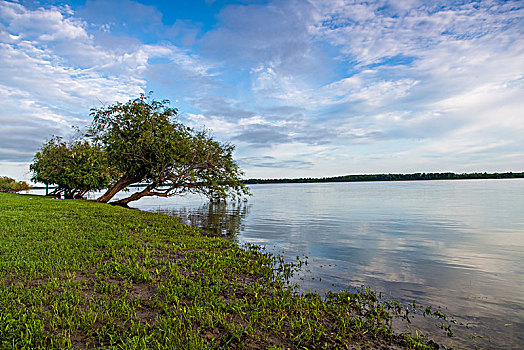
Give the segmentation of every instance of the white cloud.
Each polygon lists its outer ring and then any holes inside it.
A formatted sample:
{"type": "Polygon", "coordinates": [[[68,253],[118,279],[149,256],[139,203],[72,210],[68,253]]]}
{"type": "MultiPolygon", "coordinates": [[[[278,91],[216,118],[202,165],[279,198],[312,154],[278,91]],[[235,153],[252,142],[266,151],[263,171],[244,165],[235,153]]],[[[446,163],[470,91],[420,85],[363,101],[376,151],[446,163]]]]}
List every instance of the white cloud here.
{"type": "Polygon", "coordinates": [[[72,125],[81,126],[88,122],[90,108],[132,98],[145,91],[147,83],[146,78],[153,59],[160,58],[193,76],[204,76],[211,67],[201,62],[198,57],[170,44],[144,44],[135,42],[127,47],[110,45],[106,42],[97,42],[96,38],[88,32],[88,25],[76,16],[69,7],[53,7],[30,10],[17,3],[0,1],[0,90],[3,106],[0,117],[4,136],[0,142],[0,160],[30,159],[40,144],[52,134],[68,134],[72,125]],[[21,128],[25,124],[32,125],[31,131],[21,128]],[[28,142],[20,143],[23,139],[29,137],[28,142]]]}
{"type": "Polygon", "coordinates": [[[340,157],[354,149],[355,143],[365,143],[370,152],[407,152],[402,164],[432,164],[436,169],[439,165],[430,158],[441,154],[438,145],[446,144],[449,151],[441,166],[458,169],[485,163],[483,167],[491,167],[492,157],[487,153],[498,150],[498,155],[524,148],[522,133],[524,126],[524,102],[519,96],[524,95],[524,40],[522,36],[522,8],[515,2],[483,2],[472,4],[435,4],[412,2],[392,2],[314,1],[316,24],[308,26],[316,44],[330,42],[338,48],[340,65],[357,63],[354,71],[327,84],[314,84],[300,76],[288,74],[274,65],[259,66],[251,72],[253,89],[261,102],[287,106],[306,107],[306,117],[300,120],[334,129],[339,136],[333,139],[333,152],[340,157]],[[377,142],[386,143],[387,147],[380,147],[377,142]],[[419,144],[422,139],[428,147],[419,144]]]}
{"type": "Polygon", "coordinates": [[[71,8],[67,7],[46,9],[40,8],[36,10],[32,11],[26,9],[20,4],[4,1],[0,2],[0,17],[9,23],[9,30],[15,32],[23,32],[22,36],[27,39],[33,38],[45,41],[62,40],[81,40],[89,37],[84,28],[86,24],[76,19],[64,17],[64,14],[72,14],[71,8]]]}

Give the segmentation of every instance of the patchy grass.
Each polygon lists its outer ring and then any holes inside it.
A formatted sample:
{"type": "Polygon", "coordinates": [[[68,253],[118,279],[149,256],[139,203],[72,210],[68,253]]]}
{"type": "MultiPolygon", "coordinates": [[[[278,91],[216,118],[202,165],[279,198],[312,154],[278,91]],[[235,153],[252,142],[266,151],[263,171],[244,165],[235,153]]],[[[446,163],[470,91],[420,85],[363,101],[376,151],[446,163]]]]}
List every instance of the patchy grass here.
{"type": "Polygon", "coordinates": [[[0,193],[0,349],[64,348],[169,349],[241,349],[317,349],[402,348],[431,349],[439,347],[420,338],[395,334],[391,327],[391,318],[400,311],[399,305],[381,303],[372,291],[330,293],[324,298],[316,294],[298,295],[287,282],[295,267],[255,246],[240,247],[223,239],[204,237],[195,229],[180,224],[176,218],[85,201],[61,200],[32,196],[0,193]]]}

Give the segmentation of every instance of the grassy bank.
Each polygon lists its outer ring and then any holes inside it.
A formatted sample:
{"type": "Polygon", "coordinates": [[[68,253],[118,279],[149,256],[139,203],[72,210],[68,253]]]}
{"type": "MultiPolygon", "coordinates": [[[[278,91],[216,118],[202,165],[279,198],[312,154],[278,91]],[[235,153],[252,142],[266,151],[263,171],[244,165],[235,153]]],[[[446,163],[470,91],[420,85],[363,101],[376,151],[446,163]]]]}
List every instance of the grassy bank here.
{"type": "Polygon", "coordinates": [[[397,305],[389,306],[379,303],[373,292],[328,294],[324,299],[315,294],[299,296],[285,283],[294,266],[284,264],[277,258],[254,247],[243,248],[219,238],[202,237],[198,231],[178,223],[176,218],[85,201],[59,200],[34,196],[0,193],[0,349],[65,348],[112,348],[125,349],[276,348],[309,349],[332,348],[435,348],[434,344],[427,344],[422,339],[394,334],[389,323],[397,305]]]}

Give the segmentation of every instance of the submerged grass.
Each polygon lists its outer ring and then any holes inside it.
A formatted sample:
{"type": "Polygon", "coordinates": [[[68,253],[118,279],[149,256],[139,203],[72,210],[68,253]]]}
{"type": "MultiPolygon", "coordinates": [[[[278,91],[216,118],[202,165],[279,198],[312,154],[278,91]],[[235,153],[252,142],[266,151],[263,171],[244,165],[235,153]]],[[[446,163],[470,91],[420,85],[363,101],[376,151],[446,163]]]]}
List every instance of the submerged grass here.
{"type": "Polygon", "coordinates": [[[199,231],[179,223],[177,219],[161,214],[136,211],[87,201],[59,200],[43,197],[0,193],[0,349],[69,348],[160,349],[201,349],[240,348],[263,349],[319,349],[400,348],[433,349],[439,346],[422,338],[395,334],[390,324],[397,305],[381,303],[373,291],[329,293],[325,298],[315,294],[300,295],[287,283],[294,267],[255,246],[240,247],[223,239],[202,236],[199,231]]]}

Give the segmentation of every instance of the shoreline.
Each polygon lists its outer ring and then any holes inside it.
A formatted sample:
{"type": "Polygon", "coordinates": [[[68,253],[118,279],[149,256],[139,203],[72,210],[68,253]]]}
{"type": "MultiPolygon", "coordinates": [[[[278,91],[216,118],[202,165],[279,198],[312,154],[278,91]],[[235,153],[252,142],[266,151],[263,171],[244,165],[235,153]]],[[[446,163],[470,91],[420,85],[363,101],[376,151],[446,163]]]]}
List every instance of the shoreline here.
{"type": "Polygon", "coordinates": [[[5,257],[2,265],[4,283],[0,295],[0,304],[8,317],[0,320],[2,345],[15,344],[19,347],[50,347],[59,345],[88,348],[135,344],[139,347],[151,347],[155,344],[176,348],[195,347],[266,348],[272,346],[279,348],[320,347],[333,348],[367,346],[373,347],[434,349],[438,346],[430,340],[394,333],[390,319],[402,316],[401,304],[380,302],[373,291],[329,293],[324,299],[314,293],[299,296],[288,283],[291,275],[302,263],[289,264],[255,246],[240,247],[221,238],[202,237],[197,230],[178,223],[177,219],[166,215],[126,209],[89,201],[62,200],[28,195],[0,194],[1,224],[1,239],[5,257]]]}

